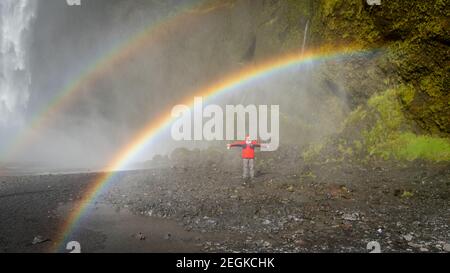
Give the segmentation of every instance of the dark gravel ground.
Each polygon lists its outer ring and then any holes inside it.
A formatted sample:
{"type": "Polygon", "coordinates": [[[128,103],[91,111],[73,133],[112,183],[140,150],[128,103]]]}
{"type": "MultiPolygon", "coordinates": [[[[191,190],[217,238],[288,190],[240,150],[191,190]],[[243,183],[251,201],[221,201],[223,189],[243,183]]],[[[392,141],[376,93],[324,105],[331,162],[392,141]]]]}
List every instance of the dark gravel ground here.
{"type": "Polygon", "coordinates": [[[236,239],[223,242],[212,242],[204,246],[206,251],[225,251],[338,252],[366,252],[366,244],[371,241],[379,242],[383,251],[401,252],[418,251],[441,252],[450,245],[450,168],[446,165],[429,166],[418,163],[400,167],[384,166],[361,166],[345,163],[328,163],[330,164],[304,166],[303,171],[288,173],[282,169],[266,171],[248,185],[243,185],[238,171],[221,169],[216,166],[177,167],[134,173],[124,178],[126,182],[122,183],[110,191],[106,198],[116,206],[127,206],[138,215],[154,215],[171,218],[183,223],[186,229],[204,232],[224,232],[239,235],[236,239]]]}
{"type": "MultiPolygon", "coordinates": [[[[374,241],[379,242],[382,252],[450,252],[450,163],[412,162],[408,163],[382,162],[366,164],[344,161],[323,163],[303,161],[295,149],[281,150],[269,156],[261,155],[258,161],[258,176],[244,185],[240,175],[240,163],[235,153],[188,152],[173,159],[170,165],[145,170],[122,172],[114,177],[113,185],[96,201],[100,204],[129,211],[141,219],[161,219],[182,227],[181,236],[194,238],[196,248],[177,248],[177,244],[163,251],[184,251],[188,249],[212,252],[233,251],[246,252],[367,252],[367,242],[374,241]]],[[[81,199],[87,186],[96,178],[98,174],[85,174],[0,177],[0,252],[40,252],[48,250],[57,231],[66,216],[59,208],[81,199]],[[35,245],[30,244],[37,234],[50,241],[35,245]]],[[[86,251],[108,251],[108,229],[98,225],[93,228],[85,227],[78,231],[81,240],[90,242],[86,251]]],[[[120,243],[124,240],[117,240],[114,250],[120,250],[120,243]]],[[[123,251],[134,251],[133,245],[128,245],[123,251]]],[[[143,251],[150,249],[135,247],[143,251]]],[[[158,244],[166,243],[162,239],[158,244]]]]}

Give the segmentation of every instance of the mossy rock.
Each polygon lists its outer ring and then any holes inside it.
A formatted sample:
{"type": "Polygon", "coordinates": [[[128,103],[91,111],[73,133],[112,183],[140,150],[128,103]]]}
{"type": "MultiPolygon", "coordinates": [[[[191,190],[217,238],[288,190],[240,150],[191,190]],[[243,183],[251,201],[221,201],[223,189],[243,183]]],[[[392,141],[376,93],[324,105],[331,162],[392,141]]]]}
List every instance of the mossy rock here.
{"type": "Polygon", "coordinates": [[[336,69],[346,76],[344,83],[354,110],[365,99],[376,93],[392,88],[400,83],[412,86],[416,94],[413,100],[404,101],[411,106],[402,108],[407,118],[416,122],[425,133],[438,134],[442,136],[450,136],[450,96],[448,90],[450,75],[448,64],[450,60],[450,29],[449,25],[450,11],[447,7],[449,1],[406,1],[400,0],[382,1],[381,6],[368,6],[365,1],[357,0],[321,0],[314,3],[313,38],[315,46],[331,44],[349,45],[372,49],[377,48],[382,49],[384,55],[369,57],[362,61],[350,61],[346,63],[339,63],[337,69],[328,68],[329,73],[325,72],[323,76],[332,81],[336,81],[336,69]]]}
{"type": "Polygon", "coordinates": [[[415,132],[415,123],[406,117],[405,112],[405,108],[409,108],[415,97],[415,90],[412,86],[402,85],[398,87],[375,95],[370,98],[365,106],[360,106],[350,114],[345,123],[345,128],[341,135],[341,142],[345,140],[341,146],[342,154],[348,154],[348,146],[357,151],[361,151],[369,157],[382,158],[382,159],[413,160],[420,159],[432,161],[450,161],[450,139],[428,134],[420,134],[415,132]]]}

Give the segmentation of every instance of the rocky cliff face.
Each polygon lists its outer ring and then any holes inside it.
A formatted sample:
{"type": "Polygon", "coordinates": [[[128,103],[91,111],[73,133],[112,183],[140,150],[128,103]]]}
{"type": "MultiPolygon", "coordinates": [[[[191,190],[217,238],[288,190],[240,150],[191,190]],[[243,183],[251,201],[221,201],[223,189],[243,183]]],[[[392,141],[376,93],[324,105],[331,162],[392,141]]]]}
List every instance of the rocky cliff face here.
{"type": "Polygon", "coordinates": [[[381,5],[369,5],[371,1],[359,0],[344,1],[336,0],[322,0],[320,1],[271,1],[287,8],[283,16],[286,27],[280,27],[290,39],[284,39],[281,47],[294,48],[299,46],[303,34],[299,22],[311,21],[311,33],[307,35],[309,48],[334,47],[362,48],[370,52],[362,57],[357,56],[337,63],[328,63],[320,68],[314,79],[321,82],[323,88],[333,93],[337,86],[343,86],[351,112],[344,123],[340,139],[331,141],[335,147],[339,147],[340,153],[348,156],[357,153],[370,156],[380,156],[384,158],[450,160],[450,145],[448,141],[450,130],[449,57],[449,19],[448,1],[403,1],[399,0],[379,1],[381,5]]]}
{"type": "Polygon", "coordinates": [[[355,64],[350,64],[351,73],[356,73],[354,81],[350,81],[348,86],[350,91],[358,89],[370,96],[375,92],[382,92],[386,87],[394,88],[400,84],[407,85],[413,94],[404,108],[408,118],[414,120],[423,132],[447,136],[450,132],[450,95],[448,91],[449,81],[449,18],[448,1],[402,1],[398,0],[382,1],[380,6],[369,6],[366,1],[356,0],[348,1],[324,0],[315,5],[314,24],[314,36],[316,44],[332,43],[357,44],[367,48],[382,49],[384,53],[381,58],[375,59],[375,65],[368,71],[352,69],[355,64]],[[365,77],[361,86],[359,77],[365,77]]]}
{"type": "MultiPolygon", "coordinates": [[[[312,73],[311,78],[319,94],[318,99],[328,106],[326,111],[346,112],[347,116],[337,140],[330,141],[345,155],[359,154],[387,158],[445,160],[450,160],[450,143],[448,139],[450,132],[449,55],[449,19],[448,1],[408,1],[324,0],[314,1],[269,0],[265,1],[229,1],[229,14],[236,14],[236,10],[248,10],[251,20],[241,29],[245,42],[241,44],[245,63],[285,52],[322,48],[363,48],[367,53],[362,56],[348,52],[349,58],[324,64],[312,73]],[[347,111],[343,108],[339,92],[344,92],[347,111]],[[339,105],[332,110],[331,105],[339,105]]],[[[310,131],[313,126],[301,117],[287,113],[288,127],[293,130],[310,131]]]]}
{"type": "MultiPolygon", "coordinates": [[[[445,8],[449,1],[381,1],[381,5],[368,6],[367,1],[324,1],[315,3],[313,28],[315,45],[332,44],[354,45],[376,50],[381,54],[374,54],[365,60],[354,60],[341,67],[347,74],[346,86],[355,110],[348,118],[344,131],[347,145],[352,146],[352,150],[362,150],[370,155],[377,155],[387,158],[393,157],[408,159],[423,158],[433,160],[450,160],[450,146],[448,140],[450,129],[450,95],[448,91],[449,81],[449,11],[445,8]]],[[[328,73],[328,77],[332,80],[334,73],[328,73]]]]}

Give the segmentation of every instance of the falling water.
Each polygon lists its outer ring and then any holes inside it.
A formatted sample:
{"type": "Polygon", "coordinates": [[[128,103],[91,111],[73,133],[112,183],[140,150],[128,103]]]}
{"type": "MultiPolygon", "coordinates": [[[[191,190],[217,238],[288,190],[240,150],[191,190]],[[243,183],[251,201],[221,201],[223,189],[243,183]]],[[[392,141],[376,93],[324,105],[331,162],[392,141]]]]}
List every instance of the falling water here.
{"type": "Polygon", "coordinates": [[[303,55],[305,50],[307,40],[307,36],[309,27],[309,20],[308,20],[305,26],[304,33],[303,41],[302,46],[301,55],[303,55]]]}
{"type": "Polygon", "coordinates": [[[27,67],[27,56],[26,49],[30,26],[35,14],[36,0],[0,0],[0,29],[1,33],[0,38],[0,125],[6,125],[17,122],[21,119],[21,115],[27,104],[29,96],[30,78],[30,73],[27,67]]]}
{"type": "MultiPolygon", "coordinates": [[[[294,93],[298,92],[299,89],[307,89],[311,83],[310,81],[310,77],[312,72],[311,68],[311,64],[306,63],[299,67],[297,77],[297,84],[292,85],[291,92],[294,93]]],[[[301,50],[301,56],[303,56],[306,48],[309,26],[309,21],[308,19],[305,25],[304,34],[301,50]]]]}

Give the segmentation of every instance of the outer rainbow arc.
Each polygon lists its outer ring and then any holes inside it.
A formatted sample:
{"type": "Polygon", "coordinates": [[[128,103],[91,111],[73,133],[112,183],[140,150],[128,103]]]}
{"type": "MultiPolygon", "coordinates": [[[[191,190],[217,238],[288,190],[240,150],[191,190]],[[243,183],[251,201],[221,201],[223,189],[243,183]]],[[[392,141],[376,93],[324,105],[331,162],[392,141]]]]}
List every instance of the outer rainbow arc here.
{"type": "Polygon", "coordinates": [[[84,71],[81,77],[72,82],[64,89],[44,108],[36,114],[30,123],[29,127],[25,128],[18,133],[16,138],[10,143],[0,155],[0,159],[12,159],[16,156],[38,136],[38,131],[49,126],[50,124],[60,112],[71,104],[76,100],[76,94],[80,93],[85,87],[93,83],[112,70],[118,65],[129,59],[135,53],[155,42],[164,35],[165,30],[175,27],[187,19],[202,13],[201,8],[207,5],[203,0],[198,3],[183,8],[178,12],[151,25],[142,30],[133,39],[115,47],[84,71]]]}
{"type": "MultiPolygon", "coordinates": [[[[92,183],[80,204],[71,213],[62,227],[56,242],[56,251],[62,247],[62,243],[64,243],[78,223],[86,210],[102,189],[108,185],[117,170],[119,170],[125,165],[149,142],[174,121],[169,110],[155,120],[151,120],[146,127],[137,133],[131,142],[122,149],[106,168],[106,172],[102,174],[96,179],[92,183]]],[[[357,52],[357,49],[345,48],[344,49],[329,51],[325,49],[301,55],[297,52],[254,65],[247,67],[232,75],[195,93],[178,104],[188,105],[191,109],[193,106],[192,96],[200,96],[210,98],[221,93],[230,90],[257,78],[278,70],[294,65],[316,60],[324,60],[345,54],[357,52]]]]}

